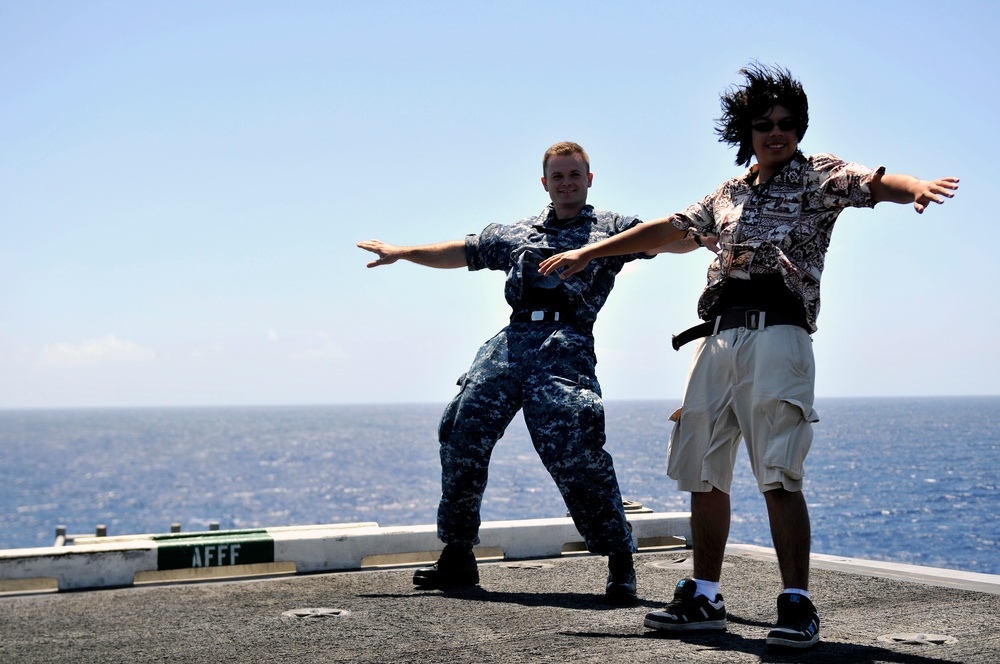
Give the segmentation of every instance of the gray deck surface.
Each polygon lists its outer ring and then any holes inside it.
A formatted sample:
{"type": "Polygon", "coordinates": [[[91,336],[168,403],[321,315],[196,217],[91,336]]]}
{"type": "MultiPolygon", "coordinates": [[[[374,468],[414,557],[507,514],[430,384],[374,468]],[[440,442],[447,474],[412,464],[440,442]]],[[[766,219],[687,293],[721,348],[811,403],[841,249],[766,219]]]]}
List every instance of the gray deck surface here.
{"type": "Polygon", "coordinates": [[[959,589],[835,569],[813,567],[811,590],[821,615],[821,643],[806,652],[766,647],[764,637],[775,616],[775,597],[780,591],[776,563],[760,556],[727,554],[722,589],[730,615],[727,632],[667,638],[642,626],[643,616],[671,598],[675,581],[690,574],[688,549],[638,554],[639,604],[618,609],[603,604],[604,559],[587,555],[541,560],[481,563],[481,587],[448,593],[415,590],[411,582],[413,567],[204,583],[167,584],[106,590],[0,597],[0,662],[505,662],[870,662],[999,662],[1000,652],[997,618],[1000,613],[1000,595],[994,590],[959,589]],[[878,637],[903,634],[941,635],[955,639],[955,643],[906,643],[878,637]],[[300,609],[337,609],[340,614],[323,617],[293,617],[285,613],[300,609]]]}

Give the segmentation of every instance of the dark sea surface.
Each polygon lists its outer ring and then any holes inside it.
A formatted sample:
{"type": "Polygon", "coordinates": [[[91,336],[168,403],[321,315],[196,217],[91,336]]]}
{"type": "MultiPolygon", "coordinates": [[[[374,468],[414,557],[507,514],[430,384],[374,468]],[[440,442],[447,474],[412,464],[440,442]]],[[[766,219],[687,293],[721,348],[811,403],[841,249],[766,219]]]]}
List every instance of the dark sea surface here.
{"type": "MultiPolygon", "coordinates": [[[[369,521],[385,526],[434,523],[439,489],[436,431],[443,404],[423,405],[0,411],[0,549],[52,545],[57,525],[65,525],[71,534],[92,534],[99,523],[111,534],[168,532],[172,523],[181,523],[184,531],[206,530],[212,522],[224,529],[369,521]]],[[[1000,574],[1000,488],[1000,397],[825,399],[815,404],[821,418],[807,465],[805,493],[813,521],[813,552],[1000,574]]],[[[613,454],[624,497],[659,511],[688,511],[689,501],[665,475],[666,442],[672,425],[666,419],[680,403],[667,401],[625,402],[606,402],[609,451],[613,454]]],[[[562,500],[533,450],[520,417],[496,447],[482,513],[485,520],[566,516],[562,500]]],[[[734,515],[730,541],[771,546],[764,505],[742,450],[733,489],[734,515]]]]}

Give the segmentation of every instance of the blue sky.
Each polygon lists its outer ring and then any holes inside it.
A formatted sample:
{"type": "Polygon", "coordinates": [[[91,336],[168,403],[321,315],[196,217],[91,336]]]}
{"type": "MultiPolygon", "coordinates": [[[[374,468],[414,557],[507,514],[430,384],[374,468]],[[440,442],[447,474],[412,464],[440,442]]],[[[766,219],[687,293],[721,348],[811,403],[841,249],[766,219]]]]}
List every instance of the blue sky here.
{"type": "MultiPolygon", "coordinates": [[[[955,176],[963,180],[956,198],[919,216],[907,205],[848,211],[840,217],[827,263],[816,346],[819,397],[999,394],[998,281],[991,259],[996,213],[989,193],[1000,177],[997,118],[1000,2],[767,3],[756,9],[742,2],[42,2],[0,4],[0,408],[445,402],[480,344],[505,324],[501,274],[397,265],[371,270],[356,241],[373,238],[404,245],[448,240],[539,212],[548,201],[539,181],[541,153],[554,141],[575,139],[589,151],[595,175],[591,203],[649,219],[682,209],[740,171],[712,131],[720,92],[740,80],[736,70],[752,60],[787,67],[802,80],[810,100],[811,124],[801,148],[927,178],[955,176]]],[[[628,265],[595,328],[601,380],[607,400],[679,398],[691,351],[669,349],[669,335],[692,325],[710,254],[697,252],[628,265]]]]}

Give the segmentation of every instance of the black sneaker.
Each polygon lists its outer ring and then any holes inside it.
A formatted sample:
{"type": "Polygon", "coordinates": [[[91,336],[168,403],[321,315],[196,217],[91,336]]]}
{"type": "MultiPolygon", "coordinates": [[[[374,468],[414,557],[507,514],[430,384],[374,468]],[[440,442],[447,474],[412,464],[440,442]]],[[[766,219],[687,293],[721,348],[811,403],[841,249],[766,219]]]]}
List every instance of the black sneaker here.
{"type": "Polygon", "coordinates": [[[628,605],[637,601],[637,581],[631,553],[611,554],[608,559],[609,574],[607,578],[606,593],[606,601],[611,604],[618,605],[628,605]]]}
{"type": "Polygon", "coordinates": [[[726,630],[726,611],[722,594],[717,594],[714,601],[703,595],[695,596],[697,585],[693,579],[682,579],[676,586],[673,601],[661,610],[651,612],[646,615],[644,625],[651,628],[668,631],[726,630]]]}
{"type": "Polygon", "coordinates": [[[778,616],[777,625],[770,630],[766,638],[766,644],[796,648],[808,648],[818,642],[820,621],[817,610],[809,598],[799,594],[782,593],[777,600],[777,608],[778,616]]]}
{"type": "Polygon", "coordinates": [[[457,545],[446,545],[439,559],[432,567],[416,569],[412,582],[417,586],[424,589],[446,589],[478,585],[479,577],[475,555],[471,548],[457,545]]]}

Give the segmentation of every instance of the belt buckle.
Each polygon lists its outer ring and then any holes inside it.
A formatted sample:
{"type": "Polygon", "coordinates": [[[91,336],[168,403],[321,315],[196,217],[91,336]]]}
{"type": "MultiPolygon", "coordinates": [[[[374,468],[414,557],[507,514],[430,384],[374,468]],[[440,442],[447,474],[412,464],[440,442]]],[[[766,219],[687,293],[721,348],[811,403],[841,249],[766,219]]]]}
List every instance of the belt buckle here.
{"type": "Polygon", "coordinates": [[[764,326],[764,314],[761,310],[752,309],[745,312],[745,327],[749,330],[753,330],[762,329],[764,326]]]}
{"type": "Polygon", "coordinates": [[[544,310],[538,310],[530,312],[530,320],[533,322],[543,322],[547,320],[558,322],[560,318],[559,312],[551,312],[544,310]]]}
{"type": "Polygon", "coordinates": [[[545,316],[545,312],[540,310],[530,311],[530,321],[535,322],[543,321],[545,316]]]}

